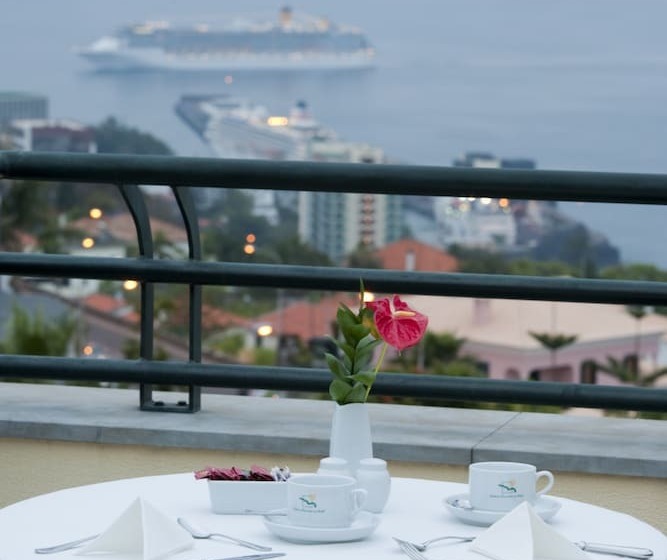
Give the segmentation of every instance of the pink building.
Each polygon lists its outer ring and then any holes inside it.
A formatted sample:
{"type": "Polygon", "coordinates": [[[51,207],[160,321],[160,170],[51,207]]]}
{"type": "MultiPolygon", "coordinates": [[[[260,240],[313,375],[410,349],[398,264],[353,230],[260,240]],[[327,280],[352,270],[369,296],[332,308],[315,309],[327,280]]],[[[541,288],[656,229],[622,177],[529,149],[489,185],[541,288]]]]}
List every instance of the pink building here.
{"type": "Polygon", "coordinates": [[[593,373],[587,365],[593,362],[605,364],[610,356],[621,362],[637,354],[646,372],[658,368],[667,330],[667,317],[649,314],[639,320],[630,315],[622,305],[460,298],[450,297],[411,296],[404,298],[412,307],[427,314],[429,318],[429,330],[436,333],[450,332],[466,340],[462,352],[476,357],[487,369],[489,378],[525,380],[535,378],[546,381],[581,382],[595,382],[601,384],[618,384],[617,379],[601,371],[593,373]],[[552,353],[541,345],[529,332],[578,336],[575,342],[552,353]]]}

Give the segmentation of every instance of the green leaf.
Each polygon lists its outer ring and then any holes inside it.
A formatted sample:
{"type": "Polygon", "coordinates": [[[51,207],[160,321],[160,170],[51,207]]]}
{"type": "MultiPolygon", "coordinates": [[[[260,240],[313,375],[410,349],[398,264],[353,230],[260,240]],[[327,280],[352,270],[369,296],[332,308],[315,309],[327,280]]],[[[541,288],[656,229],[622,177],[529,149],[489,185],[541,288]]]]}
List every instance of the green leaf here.
{"type": "Polygon", "coordinates": [[[366,387],[361,383],[355,383],[355,384],[345,397],[344,404],[356,403],[362,403],[366,401],[366,387]]]}
{"type": "Polygon", "coordinates": [[[357,316],[346,306],[341,303],[338,309],[336,318],[342,332],[344,332],[348,329],[359,323],[357,316]]]}
{"type": "Polygon", "coordinates": [[[370,346],[372,348],[382,343],[382,340],[378,340],[371,336],[367,336],[358,343],[357,348],[358,351],[370,346]]]}
{"type": "Polygon", "coordinates": [[[338,378],[343,378],[351,373],[349,369],[346,369],[343,363],[340,359],[329,353],[325,353],[325,358],[328,366],[333,375],[338,378]]]}
{"type": "Polygon", "coordinates": [[[351,377],[355,382],[359,382],[365,385],[365,387],[370,387],[374,382],[376,378],[376,373],[373,371],[363,371],[353,375],[351,377]]]}
{"type": "Polygon", "coordinates": [[[351,361],[354,359],[356,350],[355,347],[345,342],[340,342],[338,345],[339,347],[351,361]]]}
{"type": "Polygon", "coordinates": [[[357,348],[357,351],[355,355],[355,360],[352,369],[353,374],[368,368],[371,363],[374,356],[374,348],[382,342],[369,337],[373,344],[367,344],[361,347],[361,343],[357,348]]]}
{"type": "Polygon", "coordinates": [[[353,361],[353,357],[352,359],[346,355],[344,355],[343,358],[343,363],[345,368],[348,373],[352,373],[353,361]]]}
{"type": "Polygon", "coordinates": [[[356,324],[348,329],[343,333],[345,338],[348,343],[356,347],[362,339],[366,337],[371,331],[365,325],[361,324],[356,324]]]}
{"type": "Polygon", "coordinates": [[[338,379],[334,379],[330,384],[329,389],[329,393],[333,400],[339,404],[346,404],[348,395],[352,392],[352,387],[347,383],[343,381],[338,379]]]}

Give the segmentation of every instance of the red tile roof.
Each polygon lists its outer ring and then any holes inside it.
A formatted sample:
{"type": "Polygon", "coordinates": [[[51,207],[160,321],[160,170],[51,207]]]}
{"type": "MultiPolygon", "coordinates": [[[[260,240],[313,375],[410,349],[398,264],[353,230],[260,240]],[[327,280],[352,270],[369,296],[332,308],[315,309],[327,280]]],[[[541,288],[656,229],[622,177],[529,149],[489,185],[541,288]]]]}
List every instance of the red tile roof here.
{"type": "Polygon", "coordinates": [[[111,314],[128,305],[124,300],[116,298],[110,295],[98,293],[85,297],[84,303],[85,307],[89,308],[102,313],[107,313],[111,314]]]}
{"type": "Polygon", "coordinates": [[[233,327],[238,327],[250,329],[255,321],[246,318],[208,305],[203,305],[202,310],[202,328],[206,330],[223,329],[233,327]]]}
{"type": "Polygon", "coordinates": [[[340,302],[344,303],[354,311],[358,308],[358,297],[342,293],[336,293],[317,302],[300,301],[276,311],[260,316],[254,321],[258,324],[272,324],[275,335],[295,335],[307,342],[308,338],[332,335],[332,325],[336,318],[336,313],[340,302]]]}
{"type": "Polygon", "coordinates": [[[110,315],[129,323],[134,324],[138,324],[140,320],[140,316],[131,306],[127,301],[105,294],[97,293],[86,297],[84,300],[84,306],[88,309],[98,313],[110,315]]]}
{"type": "Polygon", "coordinates": [[[376,255],[381,261],[384,269],[399,270],[411,270],[425,272],[453,272],[458,270],[458,260],[444,251],[413,239],[404,239],[391,243],[376,251],[376,255]]]}

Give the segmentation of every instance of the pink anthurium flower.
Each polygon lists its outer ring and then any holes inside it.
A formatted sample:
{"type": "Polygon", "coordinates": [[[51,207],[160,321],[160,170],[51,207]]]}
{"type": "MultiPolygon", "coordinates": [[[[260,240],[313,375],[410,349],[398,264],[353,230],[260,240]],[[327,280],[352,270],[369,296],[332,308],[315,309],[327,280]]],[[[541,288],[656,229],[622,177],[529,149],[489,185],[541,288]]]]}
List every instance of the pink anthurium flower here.
{"type": "Polygon", "coordinates": [[[333,377],[329,387],[329,395],[340,405],[366,402],[373,384],[381,367],[389,345],[396,348],[399,352],[418,343],[425,333],[428,323],[427,317],[411,308],[397,296],[382,299],[375,302],[364,302],[364,286],[361,280],[359,303],[360,307],[356,313],[342,303],[338,307],[336,318],[340,336],[330,338],[336,347],[335,352],[325,352],[325,358],[333,377]],[[374,366],[375,350],[381,345],[381,353],[374,366]]]}
{"type": "Polygon", "coordinates": [[[367,302],[366,306],[374,311],[374,319],[375,325],[382,339],[397,350],[401,351],[418,343],[425,333],[428,323],[428,317],[410,308],[398,295],[394,295],[392,299],[388,298],[381,299],[376,302],[367,302]]]}

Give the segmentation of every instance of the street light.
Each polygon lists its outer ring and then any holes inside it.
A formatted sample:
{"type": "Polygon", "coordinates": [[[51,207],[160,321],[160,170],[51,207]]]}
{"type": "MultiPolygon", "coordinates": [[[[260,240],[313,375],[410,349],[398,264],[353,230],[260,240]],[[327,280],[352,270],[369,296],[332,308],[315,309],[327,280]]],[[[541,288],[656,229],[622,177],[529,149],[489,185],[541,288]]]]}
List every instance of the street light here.
{"type": "Polygon", "coordinates": [[[248,233],[245,238],[246,243],[243,250],[245,254],[250,255],[254,254],[256,249],[255,248],[256,236],[252,233],[248,233]]]}
{"type": "Polygon", "coordinates": [[[103,214],[102,210],[98,208],[91,208],[89,212],[89,216],[90,218],[95,220],[100,219],[102,218],[103,214]]]}
{"type": "Polygon", "coordinates": [[[93,248],[95,244],[95,240],[91,237],[86,237],[81,241],[81,246],[85,249],[89,249],[93,248]]]}
{"type": "Polygon", "coordinates": [[[270,324],[266,324],[264,325],[260,325],[257,329],[257,334],[261,337],[265,337],[270,336],[273,332],[273,328],[270,324]]]}
{"type": "Polygon", "coordinates": [[[263,347],[263,342],[264,338],[271,336],[273,333],[273,326],[269,324],[261,324],[256,329],[256,347],[259,348],[263,347]]]}

